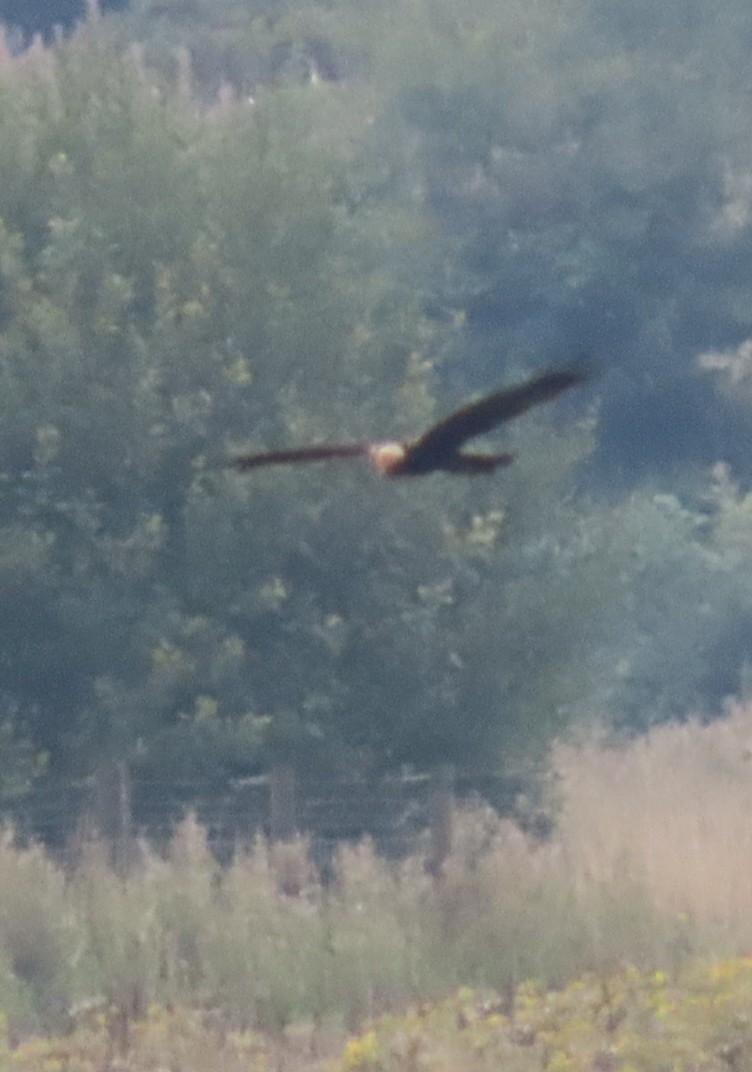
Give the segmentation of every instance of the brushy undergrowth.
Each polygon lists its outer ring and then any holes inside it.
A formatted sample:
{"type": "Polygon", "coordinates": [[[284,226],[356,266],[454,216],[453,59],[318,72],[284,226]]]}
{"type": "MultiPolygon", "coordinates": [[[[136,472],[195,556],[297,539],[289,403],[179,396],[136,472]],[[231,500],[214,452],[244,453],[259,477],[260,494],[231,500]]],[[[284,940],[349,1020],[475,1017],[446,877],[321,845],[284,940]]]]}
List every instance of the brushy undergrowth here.
{"type": "Polygon", "coordinates": [[[60,1070],[179,1068],[185,1072],[267,1072],[268,1068],[330,1072],[463,1072],[467,1069],[513,1072],[641,1072],[728,1072],[752,1067],[752,957],[716,963],[695,963],[674,976],[662,971],[642,971],[627,965],[612,973],[588,973],[554,991],[537,982],[523,982],[502,995],[498,991],[463,988],[435,1002],[422,1001],[397,1014],[386,1014],[366,1024],[344,1044],[311,1027],[274,1034],[232,1029],[215,1010],[167,1009],[154,1005],[121,1036],[113,1030],[111,1009],[93,1008],[81,1016],[76,1029],[57,1039],[28,1039],[13,1047],[6,1031],[0,1031],[0,1065],[25,1072],[60,1070]]]}
{"type": "Polygon", "coordinates": [[[323,885],[310,864],[305,841],[277,846],[260,841],[222,868],[211,855],[203,828],[186,818],[164,857],[142,845],[139,859],[124,877],[110,866],[103,845],[89,844],[66,871],[49,861],[38,847],[15,848],[9,832],[0,846],[0,970],[0,1005],[15,1032],[75,1028],[80,1009],[107,1008],[113,1035],[124,1034],[154,1006],[213,1009],[232,1030],[281,1030],[291,1023],[337,1021],[347,1027],[416,999],[436,997],[464,984],[505,988],[533,975],[555,985],[588,968],[607,969],[625,959],[642,965],[675,964],[697,945],[686,924],[658,911],[635,883],[603,884],[572,874],[558,844],[534,845],[514,826],[480,807],[457,813],[455,848],[439,881],[426,872],[421,855],[398,863],[383,860],[368,842],[340,850],[333,881],[323,885]]]}
{"type": "Polygon", "coordinates": [[[641,972],[631,966],[609,975],[586,975],[555,992],[533,983],[523,984],[505,999],[494,993],[462,989],[440,1003],[416,1005],[403,1015],[382,1017],[349,1041],[333,1072],[404,1072],[415,1068],[459,1072],[471,1067],[479,1072],[538,1072],[543,1067],[549,1072],[652,1072],[701,1070],[708,1072],[748,1069],[752,1064],[752,959],[747,958],[711,965],[696,965],[676,979],[661,971],[641,972]]]}
{"type": "Polygon", "coordinates": [[[469,986],[509,995],[527,978],[555,988],[591,971],[606,979],[629,963],[636,971],[678,973],[695,959],[742,956],[752,948],[752,885],[743,868],[752,851],[746,824],[752,808],[747,780],[747,739],[752,736],[752,709],[737,708],[724,722],[666,728],[626,747],[561,751],[557,757],[562,798],[559,826],[548,841],[535,841],[482,806],[460,808],[455,818],[453,850],[439,879],[428,873],[420,853],[401,862],[385,861],[368,842],[340,849],[331,880],[323,884],[310,862],[306,840],[271,847],[263,839],[237,853],[229,866],[220,866],[210,852],[204,829],[189,816],[179,828],[165,854],[143,844],[125,875],[111,866],[104,845],[88,844],[63,867],[36,846],[17,847],[9,830],[0,839],[0,1006],[12,1036],[81,1030],[92,1010],[101,1010],[113,1048],[125,1052],[135,1025],[148,1021],[152,1008],[211,1011],[230,1033],[265,1031],[278,1036],[292,1024],[337,1025],[349,1031],[371,1018],[469,986]]]}
{"type": "MultiPolygon", "coordinates": [[[[0,1039],[0,1067],[26,1072],[89,1072],[93,1069],[145,1070],[150,1069],[179,1069],[183,1072],[263,1072],[280,1065],[275,1059],[281,1048],[274,1040],[251,1031],[232,1031],[212,1012],[183,1009],[170,1010],[160,1007],[153,1007],[145,1011],[143,1018],[129,1026],[126,1038],[114,1032],[110,1012],[105,1009],[91,1010],[72,1032],[54,1039],[32,1038],[11,1049],[8,1038],[0,1039]]],[[[303,1047],[291,1040],[281,1043],[288,1062],[285,1067],[312,1068],[310,1045],[303,1047]]]]}

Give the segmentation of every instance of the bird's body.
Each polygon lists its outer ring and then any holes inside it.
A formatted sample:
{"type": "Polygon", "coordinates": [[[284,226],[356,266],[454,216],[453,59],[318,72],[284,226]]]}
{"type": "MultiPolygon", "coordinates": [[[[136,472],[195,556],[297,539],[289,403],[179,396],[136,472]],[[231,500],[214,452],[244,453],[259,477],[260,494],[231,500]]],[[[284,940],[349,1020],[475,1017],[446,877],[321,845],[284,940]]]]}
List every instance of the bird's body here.
{"type": "Polygon", "coordinates": [[[588,377],[588,370],[582,365],[568,368],[550,370],[520,385],[502,389],[478,401],[471,403],[440,421],[416,439],[403,441],[325,444],[236,457],[230,464],[242,471],[272,465],[317,462],[339,458],[368,457],[378,472],[388,477],[425,475],[437,471],[466,475],[492,472],[513,462],[514,454],[478,454],[461,451],[464,443],[527,411],[531,407],[549,400],[571,387],[584,382],[588,377]]]}
{"type": "Polygon", "coordinates": [[[414,450],[412,443],[386,442],[368,445],[367,452],[370,459],[377,471],[386,476],[417,476],[439,471],[457,474],[472,475],[482,473],[491,473],[498,467],[510,464],[514,461],[514,455],[508,454],[495,455],[487,454],[473,454],[456,451],[436,456],[432,450],[424,451],[414,450]]]}

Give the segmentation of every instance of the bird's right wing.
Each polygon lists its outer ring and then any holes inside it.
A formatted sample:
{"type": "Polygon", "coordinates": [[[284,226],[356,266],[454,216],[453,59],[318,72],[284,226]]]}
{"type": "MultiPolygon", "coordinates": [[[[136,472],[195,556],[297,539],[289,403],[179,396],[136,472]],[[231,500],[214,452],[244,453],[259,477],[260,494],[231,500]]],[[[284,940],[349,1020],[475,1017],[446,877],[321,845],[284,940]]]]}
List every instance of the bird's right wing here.
{"type": "Polygon", "coordinates": [[[368,454],[369,444],[350,444],[325,444],[301,448],[288,449],[264,453],[236,456],[228,464],[232,467],[241,471],[273,465],[296,464],[316,462],[340,458],[352,458],[368,454]]]}

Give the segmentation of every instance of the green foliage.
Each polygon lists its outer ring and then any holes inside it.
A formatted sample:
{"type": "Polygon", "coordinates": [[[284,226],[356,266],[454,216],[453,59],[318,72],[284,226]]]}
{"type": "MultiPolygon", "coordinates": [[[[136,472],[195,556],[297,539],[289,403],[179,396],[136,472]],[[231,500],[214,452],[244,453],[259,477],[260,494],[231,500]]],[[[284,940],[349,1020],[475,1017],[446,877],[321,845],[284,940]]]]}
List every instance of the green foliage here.
{"type": "Polygon", "coordinates": [[[0,888],[0,994],[14,1030],[24,1031],[83,1025],[90,1011],[104,1011],[119,1045],[153,1005],[211,1008],[232,1029],[278,1030],[300,1020],[338,1020],[353,1028],[367,1015],[465,983],[506,987],[531,974],[553,984],[586,969],[608,967],[626,957],[639,964],[667,965],[706,945],[702,931],[686,923],[679,948],[675,918],[655,908],[636,884],[625,887],[595,883],[569,869],[558,849],[529,845],[517,829],[482,810],[457,814],[455,847],[440,883],[427,873],[421,853],[397,866],[381,859],[368,843],[341,850],[326,886],[311,866],[306,841],[271,846],[260,840],[220,869],[208,848],[206,832],[189,816],[176,832],[165,858],[143,849],[126,874],[111,866],[104,845],[87,843],[63,871],[35,847],[17,848],[6,831],[2,849],[4,868],[0,888]]]}
{"type": "MultiPolygon", "coordinates": [[[[276,1057],[279,1047],[275,1039],[252,1032],[229,1031],[212,1010],[152,1006],[134,1026],[118,1023],[115,1011],[102,1003],[96,1001],[81,1007],[76,1027],[61,1036],[29,1038],[17,1045],[13,1037],[3,1038],[1,1055],[23,1072],[63,1067],[71,1072],[80,1072],[127,1061],[130,1066],[142,1068],[165,1067],[178,1063],[185,1072],[211,1072],[214,1068],[227,1072],[265,1072],[276,1057]]],[[[296,1054],[297,1046],[289,1046],[289,1056],[296,1054]]],[[[299,1069],[307,1067],[303,1059],[299,1069]]]]}
{"type": "Polygon", "coordinates": [[[77,929],[70,915],[64,908],[65,876],[37,845],[22,849],[17,847],[11,831],[4,829],[0,841],[0,860],[3,877],[0,892],[0,1000],[4,1014],[10,1017],[16,1029],[37,1029],[43,1021],[50,1026],[62,1026],[66,1002],[70,1000],[74,961],[77,950],[77,929]]]}
{"type": "MultiPolygon", "coordinates": [[[[688,308],[709,308],[687,250],[704,250],[724,310],[696,328],[710,337],[725,315],[743,329],[745,301],[728,265],[745,250],[744,117],[723,134],[742,84],[728,77],[709,93],[693,19],[679,32],[668,15],[652,14],[658,37],[642,37],[626,17],[611,22],[582,0],[556,6],[454,2],[168,5],[142,2],[122,16],[90,20],[71,41],[6,62],[0,71],[0,579],[3,585],[4,680],[0,704],[15,756],[30,758],[17,782],[0,766],[12,794],[39,774],[76,776],[109,759],[127,760],[147,776],[223,779],[283,759],[306,767],[359,769],[445,761],[488,766],[535,757],[582,712],[640,726],[737,689],[746,649],[752,593],[740,559],[745,493],[686,472],[671,495],[659,481],[623,500],[574,494],[573,475],[596,447],[594,424],[533,414],[506,434],[520,461],[494,481],[380,482],[358,465],[269,471],[242,478],[221,468],[228,453],[276,444],[413,434],[475,388],[494,386],[563,351],[610,348],[626,370],[637,350],[649,350],[652,381],[673,377],[691,345],[671,341],[688,308]]],[[[613,380],[604,379],[606,447],[659,435],[634,407],[608,405],[613,380]]],[[[709,38],[714,56],[732,42],[720,28],[709,38]]],[[[737,33],[746,16],[731,4],[737,33]]]]}
{"type": "MultiPolygon", "coordinates": [[[[128,759],[148,775],[225,777],[279,758],[309,764],[392,765],[484,756],[504,745],[524,750],[539,734],[499,715],[499,698],[528,688],[507,661],[508,641],[483,625],[479,592],[524,566],[498,509],[498,489],[437,481],[410,488],[384,484],[359,468],[262,473],[253,481],[221,472],[226,451],[276,442],[409,434],[439,412],[433,397],[435,356],[447,339],[422,313],[419,282],[406,286],[406,270],[422,237],[415,206],[381,178],[375,157],[352,148],[369,131],[373,101],[366,92],[341,93],[336,86],[294,87],[261,94],[255,104],[227,99],[198,114],[182,89],[159,83],[134,52],[120,53],[91,22],[75,40],[6,72],[1,92],[19,84],[24,108],[3,116],[13,141],[23,117],[27,151],[19,161],[37,181],[9,183],[0,260],[5,313],[0,326],[4,470],[0,565],[6,579],[7,704],[18,706],[21,738],[49,755],[53,774],[85,772],[102,758],[128,759]],[[477,687],[489,664],[505,665],[505,683],[477,687]]],[[[523,504],[526,486],[552,503],[591,444],[585,428],[564,435],[555,468],[544,468],[554,431],[543,423],[521,447],[530,460],[509,485],[510,500],[523,504]]],[[[539,503],[519,525],[557,524],[555,509],[539,503]]],[[[570,644],[550,657],[558,667],[572,653],[570,644]]]]}
{"type": "Polygon", "coordinates": [[[564,824],[544,843],[529,841],[516,827],[483,808],[464,808],[453,814],[453,844],[439,880],[427,873],[423,852],[396,864],[380,858],[369,843],[341,848],[323,885],[311,864],[305,840],[271,846],[260,840],[236,853],[229,865],[221,869],[208,848],[207,833],[191,817],[184,821],[162,857],[143,846],[127,871],[113,867],[103,845],[87,844],[64,867],[53,864],[37,847],[18,848],[7,831],[2,844],[0,954],[0,992],[13,1029],[53,1028],[66,1021],[83,1029],[90,1014],[100,1011],[121,1046],[153,1006],[213,1009],[220,1022],[234,1029],[278,1030],[297,1020],[342,1021],[352,1030],[368,1016],[445,993],[458,985],[491,986],[506,994],[527,977],[539,980],[542,987],[562,986],[573,976],[595,971],[604,979],[625,962],[646,970],[680,971],[696,955],[734,954],[747,948],[750,884],[743,869],[743,816],[748,813],[747,786],[738,757],[729,788],[728,764],[748,730],[749,718],[730,727],[695,728],[690,743],[683,727],[654,738],[649,769],[639,747],[617,764],[606,755],[563,756],[564,824]],[[662,792],[668,801],[683,801],[663,835],[645,816],[662,792]],[[724,799],[709,815],[708,798],[724,799]],[[722,837],[723,822],[736,834],[722,837]]]}
{"type": "Polygon", "coordinates": [[[339,76],[347,67],[347,55],[334,48],[332,29],[341,14],[329,5],[309,4],[300,6],[290,0],[223,0],[219,3],[203,0],[168,2],[161,0],[134,0],[123,13],[109,20],[104,30],[112,40],[126,45],[135,40],[139,41],[149,64],[185,86],[193,79],[200,93],[208,99],[230,87],[245,96],[254,94],[259,85],[298,85],[320,77],[327,79],[339,76]]]}
{"type": "MultiPolygon", "coordinates": [[[[518,992],[538,995],[592,972],[607,988],[624,964],[677,979],[698,958],[739,956],[749,948],[752,883],[748,874],[750,790],[745,757],[751,718],[749,706],[711,724],[661,727],[625,748],[570,748],[557,752],[561,817],[545,842],[531,840],[486,807],[461,808],[454,813],[451,851],[438,878],[427,873],[423,851],[397,864],[380,857],[368,842],[340,848],[322,884],[303,839],[272,845],[260,840],[237,851],[228,866],[220,867],[210,852],[206,829],[186,818],[162,856],[143,846],[127,870],[113,868],[104,846],[87,844],[62,867],[34,847],[18,847],[7,830],[0,846],[0,995],[13,1030],[89,1025],[134,1040],[153,1006],[210,1010],[226,1030],[280,1030],[292,1022],[343,1023],[353,1030],[367,1017],[440,996],[459,986],[491,987],[509,996],[528,978],[538,982],[518,992]]],[[[561,1028],[572,1006],[562,997],[561,1028]]]]}

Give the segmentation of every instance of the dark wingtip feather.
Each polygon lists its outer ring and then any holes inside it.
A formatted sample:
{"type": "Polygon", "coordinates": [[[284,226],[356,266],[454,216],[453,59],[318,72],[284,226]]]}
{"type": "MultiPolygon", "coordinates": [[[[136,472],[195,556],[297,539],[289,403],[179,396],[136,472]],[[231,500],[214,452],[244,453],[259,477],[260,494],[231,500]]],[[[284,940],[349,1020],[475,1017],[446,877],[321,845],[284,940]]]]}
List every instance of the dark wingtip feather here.
{"type": "Polygon", "coordinates": [[[602,368],[599,362],[587,356],[582,356],[563,368],[568,371],[573,380],[573,385],[584,383],[597,378],[601,374],[602,368]]]}
{"type": "Polygon", "coordinates": [[[559,379],[563,388],[579,385],[594,379],[599,373],[600,369],[596,362],[587,357],[582,357],[563,365],[552,365],[540,373],[535,380],[552,379],[559,379]]]}

